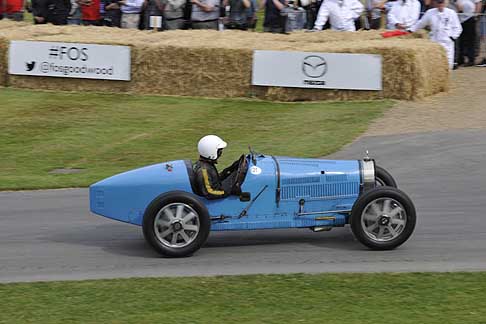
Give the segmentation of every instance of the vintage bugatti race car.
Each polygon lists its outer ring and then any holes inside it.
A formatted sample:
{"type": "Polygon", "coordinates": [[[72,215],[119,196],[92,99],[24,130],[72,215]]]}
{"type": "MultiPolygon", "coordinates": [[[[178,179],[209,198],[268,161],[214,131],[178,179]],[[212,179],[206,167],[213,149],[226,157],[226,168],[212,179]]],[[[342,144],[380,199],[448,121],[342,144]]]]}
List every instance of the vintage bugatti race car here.
{"type": "Polygon", "coordinates": [[[142,226],[145,238],[156,251],[165,256],[178,257],[190,255],[204,245],[211,231],[248,230],[286,228],[309,228],[316,232],[350,224],[355,237],[369,248],[379,250],[393,249],[405,242],[413,232],[416,221],[415,208],[410,198],[397,187],[395,180],[386,170],[375,165],[375,161],[367,157],[362,160],[332,160],[280,157],[254,153],[250,148],[250,153],[240,157],[235,179],[242,193],[238,196],[231,196],[221,199],[209,200],[199,195],[195,189],[193,166],[190,160],[178,160],[144,167],[116,175],[96,183],[90,187],[90,208],[93,213],[124,222],[142,226]]]}

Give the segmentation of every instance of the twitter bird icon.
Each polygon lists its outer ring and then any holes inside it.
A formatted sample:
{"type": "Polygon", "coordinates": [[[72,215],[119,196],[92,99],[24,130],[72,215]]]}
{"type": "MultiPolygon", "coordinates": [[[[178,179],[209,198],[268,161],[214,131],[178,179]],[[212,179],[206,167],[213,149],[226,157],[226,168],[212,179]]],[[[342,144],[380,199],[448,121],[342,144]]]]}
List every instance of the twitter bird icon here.
{"type": "Polygon", "coordinates": [[[30,62],[26,62],[26,71],[31,71],[35,68],[36,62],[34,61],[30,62]]]}

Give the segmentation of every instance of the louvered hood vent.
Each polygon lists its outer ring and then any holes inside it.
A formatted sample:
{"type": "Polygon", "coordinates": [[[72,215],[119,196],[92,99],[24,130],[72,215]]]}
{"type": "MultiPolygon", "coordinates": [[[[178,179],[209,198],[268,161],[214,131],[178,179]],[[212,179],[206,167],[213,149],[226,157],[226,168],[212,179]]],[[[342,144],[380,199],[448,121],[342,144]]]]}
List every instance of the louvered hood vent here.
{"type": "Polygon", "coordinates": [[[356,161],[340,161],[309,159],[278,158],[281,172],[281,200],[310,199],[330,199],[351,197],[359,194],[360,183],[359,168],[359,163],[356,161]]]}

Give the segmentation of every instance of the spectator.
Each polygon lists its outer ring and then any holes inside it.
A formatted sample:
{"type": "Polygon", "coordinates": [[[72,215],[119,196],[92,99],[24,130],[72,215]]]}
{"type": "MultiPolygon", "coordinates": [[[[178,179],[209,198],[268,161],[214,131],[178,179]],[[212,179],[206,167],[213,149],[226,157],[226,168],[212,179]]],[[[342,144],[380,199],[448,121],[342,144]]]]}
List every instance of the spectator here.
{"type": "MultiPolygon", "coordinates": [[[[150,27],[150,17],[154,16],[159,17],[163,17],[164,5],[161,0],[145,0],[143,5],[144,27],[146,29],[153,29],[153,27],[150,27]]],[[[162,30],[162,25],[161,27],[157,29],[160,31],[162,30]]]]}
{"type": "Polygon", "coordinates": [[[385,4],[388,0],[365,0],[366,12],[367,19],[369,24],[369,29],[372,29],[377,30],[381,28],[381,25],[382,13],[384,9],[385,4]]]}
{"type": "Polygon", "coordinates": [[[419,0],[420,6],[421,6],[420,8],[421,16],[428,10],[432,8],[432,1],[430,0],[419,0]]]}
{"type": "Polygon", "coordinates": [[[431,40],[440,44],[445,49],[448,60],[449,68],[452,69],[454,65],[454,40],[460,36],[462,29],[456,12],[446,7],[445,0],[435,0],[437,8],[429,9],[421,19],[415,25],[410,28],[410,31],[414,32],[425,27],[430,27],[430,36],[431,40]]]}
{"type": "Polygon", "coordinates": [[[77,0],[70,0],[71,4],[71,9],[68,16],[67,23],[70,25],[80,25],[81,23],[81,10],[77,0]]]}
{"type": "Polygon", "coordinates": [[[40,24],[51,23],[55,25],[66,25],[68,16],[71,8],[71,4],[70,0],[32,0],[32,12],[34,19],[35,24],[40,24]]]}
{"type": "Polygon", "coordinates": [[[192,14],[191,12],[192,29],[211,29],[218,30],[218,23],[220,14],[219,5],[219,0],[192,0],[192,14]]]}
{"type": "Polygon", "coordinates": [[[322,2],[321,0],[300,0],[300,3],[302,7],[306,10],[306,16],[307,26],[306,28],[310,30],[313,29],[314,24],[317,17],[317,14],[319,9],[322,2]]]}
{"type": "Polygon", "coordinates": [[[328,19],[330,20],[331,29],[339,31],[356,31],[355,20],[359,18],[364,8],[363,4],[357,0],[325,0],[320,7],[316,21],[315,20],[314,30],[322,30],[328,19]]]}
{"type": "Polygon", "coordinates": [[[98,26],[96,25],[100,25],[101,16],[100,13],[100,0],[78,0],[78,4],[79,3],[81,8],[81,12],[82,24],[86,26],[93,25],[98,26]]]}
{"type": "MultiPolygon", "coordinates": [[[[481,43],[483,48],[484,47],[486,46],[486,5],[484,5],[481,11],[482,13],[482,15],[480,17],[480,51],[481,49],[481,43]]],[[[486,67],[486,57],[484,57],[478,65],[478,66],[485,67],[486,67]]]]}
{"type": "Polygon", "coordinates": [[[287,17],[286,22],[285,28],[285,32],[289,32],[301,30],[305,28],[307,21],[306,22],[307,17],[305,9],[299,6],[298,7],[298,2],[294,2],[294,0],[289,0],[289,4],[287,8],[284,8],[281,12],[287,17]]]}
{"type": "Polygon", "coordinates": [[[255,0],[250,0],[250,6],[247,10],[247,19],[248,29],[250,29],[253,31],[255,30],[258,18],[257,17],[257,7],[258,9],[257,1],[255,0]]]}
{"type": "Polygon", "coordinates": [[[458,65],[463,65],[465,62],[463,57],[468,57],[468,61],[464,66],[473,66],[475,62],[475,50],[476,28],[476,16],[475,14],[480,12],[481,8],[481,0],[459,0],[456,2],[456,6],[459,13],[459,19],[461,23],[463,31],[459,40],[459,48],[458,65]]]}
{"type": "Polygon", "coordinates": [[[184,12],[186,0],[161,0],[164,7],[163,15],[164,19],[164,28],[168,30],[173,30],[180,29],[184,28],[185,23],[184,18],[184,12]]]}
{"type": "Polygon", "coordinates": [[[140,21],[140,13],[141,13],[144,0],[123,0],[118,3],[121,4],[121,14],[122,12],[121,21],[121,28],[137,29],[139,25],[140,21]]]}
{"type": "Polygon", "coordinates": [[[31,0],[32,12],[34,23],[35,24],[46,24],[47,22],[48,11],[47,8],[47,0],[31,0]]]}
{"type": "Polygon", "coordinates": [[[120,7],[119,0],[103,0],[104,2],[104,6],[105,12],[103,20],[103,24],[104,26],[113,27],[121,27],[121,12],[120,7]]]}
{"type": "Polygon", "coordinates": [[[23,8],[27,7],[26,6],[25,0],[0,0],[0,20],[4,18],[9,19],[15,21],[23,21],[24,19],[24,12],[23,8]]]}
{"type": "Polygon", "coordinates": [[[387,16],[387,29],[393,30],[395,29],[404,30],[409,29],[416,24],[420,16],[420,12],[421,4],[416,0],[399,0],[393,3],[387,16]]]}
{"type": "Polygon", "coordinates": [[[281,14],[281,10],[285,8],[288,4],[287,0],[262,0],[261,7],[265,7],[264,18],[264,22],[263,24],[264,32],[281,33],[285,33],[285,18],[281,14]]]}
{"type": "Polygon", "coordinates": [[[225,28],[231,29],[248,30],[248,9],[251,8],[251,4],[250,0],[224,0],[223,3],[224,7],[228,6],[230,7],[228,20],[226,24],[225,23],[225,28]]]}

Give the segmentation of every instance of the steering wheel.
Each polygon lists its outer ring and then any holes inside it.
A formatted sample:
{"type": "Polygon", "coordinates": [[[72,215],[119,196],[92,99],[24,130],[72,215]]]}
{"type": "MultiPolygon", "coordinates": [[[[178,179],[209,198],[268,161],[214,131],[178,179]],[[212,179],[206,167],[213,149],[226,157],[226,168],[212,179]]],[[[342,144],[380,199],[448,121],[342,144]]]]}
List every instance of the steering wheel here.
{"type": "Polygon", "coordinates": [[[248,162],[245,155],[241,155],[238,162],[238,166],[235,178],[234,187],[239,192],[241,192],[241,186],[246,176],[246,175],[248,168],[248,162]]]}

